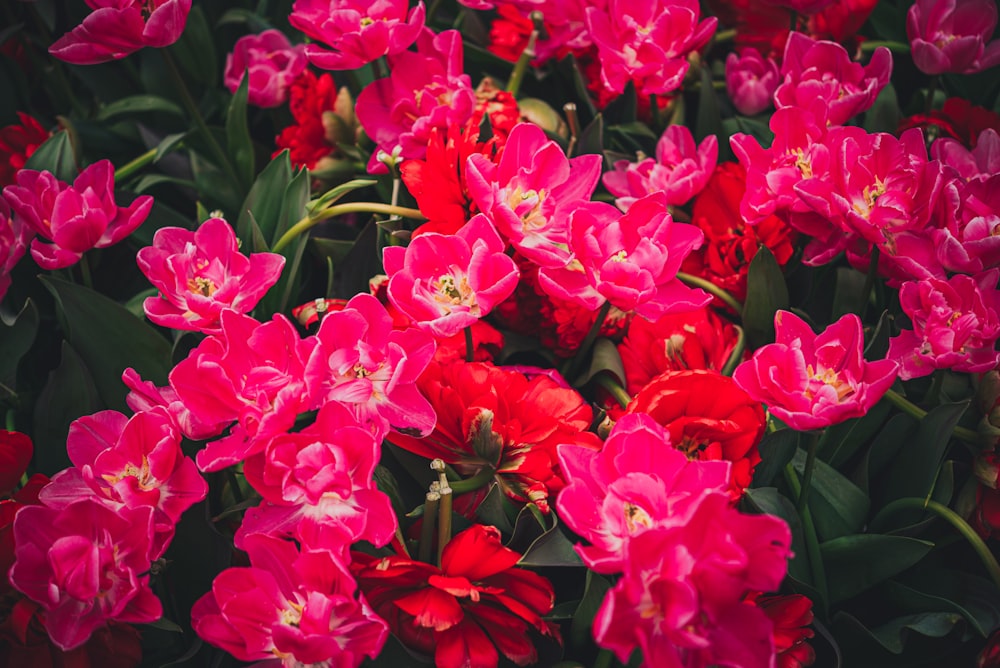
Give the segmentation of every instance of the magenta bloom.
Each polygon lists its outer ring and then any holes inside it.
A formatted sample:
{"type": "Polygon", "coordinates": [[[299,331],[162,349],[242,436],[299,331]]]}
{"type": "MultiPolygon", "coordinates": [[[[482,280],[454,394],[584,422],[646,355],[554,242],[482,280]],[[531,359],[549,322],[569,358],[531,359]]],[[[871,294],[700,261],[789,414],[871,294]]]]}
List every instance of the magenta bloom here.
{"type": "Polygon", "coordinates": [[[931,279],[903,283],[900,292],[900,302],[904,312],[910,317],[913,329],[905,330],[891,340],[887,358],[900,362],[900,377],[904,380],[928,375],[935,369],[945,368],[972,373],[988,371],[1000,365],[1000,352],[995,348],[1000,335],[1000,292],[997,288],[1000,270],[995,268],[975,276],[956,275],[947,280],[931,279]]]}
{"type": "Polygon", "coordinates": [[[946,188],[938,209],[944,213],[939,218],[938,227],[931,228],[929,232],[940,265],[949,271],[970,274],[974,274],[993,267],[1000,266],[1000,173],[995,173],[985,178],[977,178],[964,184],[955,179],[946,188]]]}
{"type": "Polygon", "coordinates": [[[45,609],[45,626],[53,643],[65,651],[83,644],[95,630],[110,620],[134,623],[154,622],[162,616],[162,604],[149,588],[150,550],[153,527],[153,510],[148,507],[112,509],[95,498],[86,497],[59,509],[39,505],[24,506],[16,515],[13,529],[16,548],[16,561],[10,572],[11,584],[45,609]]]}
{"type": "Polygon", "coordinates": [[[94,11],[78,26],[51,45],[48,51],[54,56],[67,62],[80,65],[89,65],[120,59],[146,46],[160,48],[168,46],[177,41],[184,29],[192,0],[84,0],[94,11]]]}
{"type": "Polygon", "coordinates": [[[1000,64],[1000,40],[989,41],[997,25],[998,9],[994,0],[918,0],[908,9],[906,31],[911,44],[912,57],[918,69],[927,74],[957,73],[966,74],[978,72],[1000,64]]]}
{"type": "Polygon", "coordinates": [[[506,246],[486,217],[479,213],[453,235],[430,233],[419,235],[406,247],[388,246],[383,251],[384,266],[389,277],[388,296],[393,305],[435,336],[445,338],[456,334],[490,312],[499,303],[511,295],[518,284],[519,273],[516,264],[504,251],[506,246]]]}
{"type": "Polygon", "coordinates": [[[39,495],[41,501],[51,508],[64,508],[76,500],[91,495],[106,502],[112,509],[149,507],[153,509],[154,537],[151,555],[154,560],[163,553],[173,536],[175,526],[184,511],[204,498],[207,492],[207,484],[198,472],[193,461],[183,455],[180,444],[181,437],[166,411],[160,408],[147,412],[138,413],[131,418],[115,411],[107,410],[77,419],[71,424],[67,440],[67,450],[74,467],[56,474],[39,495]]]}
{"type": "Polygon", "coordinates": [[[234,94],[239,87],[245,73],[249,71],[248,98],[249,104],[264,108],[279,106],[287,100],[291,83],[306,69],[305,45],[292,46],[282,31],[271,29],[256,35],[247,35],[237,40],[232,52],[227,57],[224,73],[224,84],[234,94]]]}
{"type": "Polygon", "coordinates": [[[699,22],[700,12],[699,3],[695,0],[609,0],[606,6],[592,6],[587,8],[586,17],[591,36],[599,51],[602,81],[612,92],[621,93],[629,81],[634,82],[637,93],[644,96],[670,93],[680,87],[689,67],[687,55],[705,46],[714,33],[718,22],[714,16],[699,22]]]}
{"type": "Polygon", "coordinates": [[[567,219],[572,211],[588,201],[600,178],[601,157],[597,155],[583,155],[569,159],[558,145],[547,138],[541,128],[529,123],[519,123],[511,131],[499,162],[495,163],[482,155],[474,154],[468,157],[466,178],[470,198],[517,250],[540,266],[560,267],[569,260],[568,244],[569,230],[567,219]]]}
{"type": "Polygon", "coordinates": [[[860,320],[855,314],[846,314],[817,336],[802,319],[790,312],[778,311],[775,316],[776,342],[757,349],[752,358],[737,367],[732,379],[753,399],[765,403],[771,413],[792,428],[801,431],[822,428],[864,415],[880,399],[897,378],[898,364],[890,359],[867,362],[861,357],[864,341],[860,320]]]}
{"type": "Polygon", "coordinates": [[[137,262],[141,271],[160,292],[159,296],[146,298],[143,305],[147,317],[157,324],[176,329],[218,333],[220,314],[226,308],[243,314],[253,309],[264,295],[279,279],[285,260],[283,256],[272,253],[254,253],[248,258],[239,251],[234,230],[223,218],[212,218],[202,223],[195,232],[175,227],[163,227],[155,233],[152,246],[141,248],[137,254],[137,262]]]}
{"type": "Polygon", "coordinates": [[[683,125],[671,125],[663,133],[657,144],[655,159],[646,158],[637,163],[626,161],[615,161],[614,171],[604,173],[602,180],[607,189],[617,197],[616,203],[624,212],[638,199],[661,190],[666,195],[666,204],[678,206],[683,205],[704,189],[716,166],[718,154],[718,141],[715,135],[709,135],[696,147],[691,131],[683,125]]]}
{"type": "Polygon", "coordinates": [[[725,77],[727,92],[738,112],[743,115],[752,116],[764,111],[772,105],[772,97],[780,82],[778,66],[773,59],[764,57],[756,49],[746,48],[738,55],[732,52],[727,56],[725,67],[725,77]]]}
{"type": "Polygon", "coordinates": [[[347,668],[359,666],[366,656],[372,658],[378,655],[388,635],[388,627],[357,594],[357,582],[345,567],[330,551],[312,549],[307,546],[297,549],[294,543],[266,535],[259,534],[247,537],[245,547],[252,566],[226,569],[215,578],[211,591],[196,602],[191,611],[193,628],[200,637],[242,661],[258,661],[282,657],[286,666],[325,665],[347,668]]]}
{"type": "Polygon", "coordinates": [[[892,68],[892,53],[885,47],[876,48],[867,67],[852,61],[844,47],[832,41],[816,41],[799,32],[791,32],[786,43],[781,71],[783,82],[775,91],[774,100],[776,108],[797,107],[809,110],[818,116],[825,116],[829,125],[842,125],[854,116],[871,107],[879,93],[889,81],[892,68]]]}
{"type": "Polygon", "coordinates": [[[24,255],[31,240],[35,234],[34,230],[23,224],[20,219],[12,216],[6,200],[0,196],[0,301],[2,301],[11,283],[10,273],[24,255]]]}
{"type": "Polygon", "coordinates": [[[967,181],[987,179],[1000,172],[1000,136],[994,128],[987,128],[978,135],[974,149],[969,150],[962,142],[949,137],[941,137],[935,140],[931,146],[930,153],[933,158],[956,170],[963,179],[967,181]]]}
{"type": "Polygon", "coordinates": [[[260,493],[264,500],[261,505],[248,511],[237,535],[237,546],[241,547],[252,533],[266,533],[277,536],[295,535],[300,539],[318,532],[312,526],[300,527],[302,521],[312,525],[333,525],[334,531],[343,537],[344,546],[363,539],[379,547],[388,543],[397,527],[397,521],[388,496],[376,488],[373,474],[380,455],[380,438],[359,424],[349,409],[335,402],[328,402],[320,409],[314,423],[299,432],[278,435],[271,439],[264,451],[247,458],[244,470],[248,482],[260,493]]]}
{"type": "Polygon", "coordinates": [[[417,388],[416,381],[434,356],[435,344],[430,334],[416,328],[394,329],[391,316],[376,298],[367,294],[358,294],[343,309],[325,316],[315,337],[317,344],[308,361],[306,375],[315,397],[314,408],[327,401],[337,401],[353,409],[361,422],[381,435],[390,427],[424,435],[434,429],[437,420],[432,406],[417,388]]]}
{"type": "Polygon", "coordinates": [[[206,425],[237,423],[226,437],[210,442],[195,457],[201,471],[219,470],[263,449],[271,437],[292,427],[298,414],[309,409],[311,397],[304,379],[305,362],[315,346],[315,339],[301,340],[293,323],[277,313],[270,322],[261,323],[248,316],[224,309],[219,333],[208,337],[171,371],[169,380],[178,400],[197,422],[206,425]]]}
{"type": "Polygon", "coordinates": [[[402,158],[421,158],[425,156],[432,129],[464,125],[472,115],[475,105],[475,97],[469,76],[464,73],[461,36],[457,31],[449,30],[436,35],[426,28],[417,40],[417,53],[403,52],[389,58],[390,76],[374,81],[358,95],[355,112],[365,131],[379,147],[368,164],[369,172],[386,171],[378,157],[379,151],[402,158]]]}
{"type": "Polygon", "coordinates": [[[147,195],[138,197],[127,207],[116,206],[114,195],[114,170],[109,160],[101,160],[82,170],[71,186],[58,180],[50,172],[21,169],[16,176],[16,184],[5,187],[3,193],[15,216],[40,236],[53,242],[44,244],[38,237],[31,242],[31,254],[40,267],[47,270],[63,268],[75,264],[90,248],[102,248],[114,245],[129,235],[144,222],[152,207],[153,198],[147,195]]]}
{"type": "Polygon", "coordinates": [[[365,0],[296,0],[289,18],[290,24],[314,40],[331,46],[332,51],[317,44],[307,44],[306,53],[312,65],[329,70],[345,70],[356,69],[384,55],[394,55],[404,51],[416,41],[424,26],[425,10],[422,1],[408,13],[409,3],[405,0],[383,0],[376,2],[365,0]]]}
{"type": "Polygon", "coordinates": [[[579,208],[570,216],[572,262],[561,268],[542,268],[538,275],[541,287],[555,298],[575,302],[589,309],[597,309],[606,301],[623,312],[634,312],[652,322],[665,314],[697,310],[711,301],[711,296],[700,290],[689,288],[675,277],[682,261],[703,242],[703,233],[694,225],[675,223],[666,209],[664,194],[655,193],[637,201],[623,216],[611,205],[597,202],[579,208]]]}

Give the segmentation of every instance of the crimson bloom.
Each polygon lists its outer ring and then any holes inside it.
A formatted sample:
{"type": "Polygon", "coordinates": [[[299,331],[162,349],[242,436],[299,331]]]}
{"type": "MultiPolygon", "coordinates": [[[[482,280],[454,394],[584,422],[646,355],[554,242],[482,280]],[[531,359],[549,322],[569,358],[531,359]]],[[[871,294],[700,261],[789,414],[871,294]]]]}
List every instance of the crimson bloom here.
{"type": "Polygon", "coordinates": [[[812,601],[801,594],[763,596],[756,593],[746,599],[764,611],[774,626],[773,636],[777,662],[777,668],[800,668],[811,665],[815,662],[816,656],[814,649],[808,640],[816,634],[809,627],[813,622],[812,601]]]}
{"type": "Polygon", "coordinates": [[[168,46],[177,41],[184,29],[192,0],[86,0],[87,5],[94,11],[84,19],[83,23],[51,45],[48,51],[54,56],[67,62],[79,65],[89,65],[120,59],[146,46],[160,48],[168,46]]]}
{"type": "Polygon", "coordinates": [[[201,224],[195,232],[177,227],[159,228],[153,238],[153,245],[139,250],[136,257],[139,268],[160,292],[157,296],[147,298],[142,305],[146,314],[156,324],[177,329],[215,333],[219,331],[221,310],[230,309],[243,313],[252,310],[264,295],[279,279],[285,260],[283,256],[272,253],[254,253],[248,257],[239,252],[235,232],[223,218],[210,218],[201,224]]]}
{"type": "Polygon", "coordinates": [[[346,88],[338,89],[331,75],[327,72],[318,77],[310,70],[306,69],[289,85],[289,107],[295,122],[281,131],[274,141],[278,150],[274,155],[287,148],[292,164],[314,170],[319,170],[331,164],[334,159],[329,156],[337,152],[337,142],[354,143],[356,125],[353,102],[346,88]]]}
{"type": "Polygon", "coordinates": [[[818,429],[866,414],[881,398],[898,376],[898,363],[889,359],[867,362],[861,357],[864,340],[860,319],[855,314],[846,314],[818,335],[801,319],[789,311],[778,311],[775,316],[776,342],[757,349],[752,359],[741,364],[732,377],[753,399],[765,403],[771,413],[794,429],[802,431],[818,429]]]}
{"type": "Polygon", "coordinates": [[[501,653],[520,667],[538,661],[538,651],[528,635],[532,630],[558,639],[558,627],[541,617],[553,610],[554,594],[551,583],[536,573],[515,567],[522,555],[501,545],[500,533],[495,527],[475,524],[454,537],[444,548],[440,568],[401,556],[377,557],[355,552],[352,569],[367,599],[405,645],[422,653],[434,655],[435,664],[441,668],[467,667],[496,668],[501,653]]]}
{"type": "Polygon", "coordinates": [[[0,128],[0,188],[14,183],[16,172],[23,168],[28,158],[33,154],[36,149],[50,137],[50,133],[33,117],[23,112],[17,112],[19,123],[0,128]]]}
{"type": "Polygon", "coordinates": [[[25,472],[31,460],[34,450],[32,441],[28,436],[20,432],[0,430],[0,497],[7,495],[19,484],[21,477],[25,472]]]}
{"type": "Polygon", "coordinates": [[[77,262],[89,249],[109,247],[124,239],[144,222],[152,207],[153,197],[146,195],[140,196],[126,207],[116,206],[114,194],[114,169],[109,160],[100,160],[81,171],[72,185],[61,182],[49,172],[23,169],[18,172],[15,185],[5,186],[3,194],[15,215],[27,226],[52,243],[43,243],[38,237],[31,242],[31,254],[40,267],[49,270],[67,267],[77,262]]]}

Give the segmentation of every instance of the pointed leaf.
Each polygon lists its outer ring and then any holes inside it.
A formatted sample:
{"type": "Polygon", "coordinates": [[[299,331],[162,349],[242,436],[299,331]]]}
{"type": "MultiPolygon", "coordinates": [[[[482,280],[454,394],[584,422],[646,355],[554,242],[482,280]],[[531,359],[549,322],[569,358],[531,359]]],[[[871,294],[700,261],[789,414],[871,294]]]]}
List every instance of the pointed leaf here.
{"type": "Polygon", "coordinates": [[[240,208],[236,226],[237,235],[246,248],[254,247],[250,221],[255,220],[263,239],[272,239],[280,220],[283,203],[282,198],[276,197],[274,193],[284,193],[292,178],[292,169],[288,150],[284,150],[271,161],[258,175],[240,208]]]}
{"type": "Polygon", "coordinates": [[[787,309],[789,304],[788,290],[781,269],[770,250],[765,246],[761,246],[750,263],[748,271],[747,288],[747,295],[744,305],[742,317],[745,331],[750,348],[756,348],[774,341],[774,314],[781,309],[787,309]]]}
{"type": "MultiPolygon", "coordinates": [[[[870,506],[868,496],[852,482],[822,460],[816,458],[808,502],[812,512],[817,531],[821,540],[828,540],[859,531],[864,525],[870,506]]],[[[800,447],[792,461],[793,466],[800,475],[803,473],[806,460],[806,452],[800,447]]]]}
{"type": "Polygon", "coordinates": [[[796,452],[798,441],[798,432],[790,429],[783,429],[765,435],[758,447],[761,461],[754,470],[752,486],[757,487],[764,487],[770,485],[792,459],[796,452]]]}
{"type": "Polygon", "coordinates": [[[875,534],[861,534],[841,537],[821,544],[820,548],[827,574],[831,605],[850,599],[889,578],[904,571],[919,562],[935,545],[930,542],[906,537],[875,534]]]}
{"type": "Polygon", "coordinates": [[[97,114],[97,120],[105,121],[119,116],[132,114],[157,112],[170,114],[182,118],[184,117],[184,111],[179,105],[163,97],[147,94],[143,94],[122,98],[103,106],[97,114]]]}
{"type": "Polygon", "coordinates": [[[24,168],[40,171],[48,171],[61,181],[72,183],[78,174],[74,149],[69,131],[63,130],[56,133],[42,144],[26,161],[24,168]]]}
{"type": "Polygon", "coordinates": [[[802,526],[800,518],[793,503],[774,487],[748,488],[745,493],[745,499],[759,512],[778,517],[782,519],[788,524],[792,534],[792,550],[795,556],[789,563],[788,575],[809,586],[812,586],[812,573],[808,563],[802,526]]]}
{"type": "Polygon", "coordinates": [[[33,301],[28,299],[19,313],[11,319],[0,311],[0,351],[4,351],[0,358],[0,383],[4,387],[16,391],[16,374],[18,365],[24,354],[28,352],[35,340],[39,325],[39,312],[33,301]]]}
{"type": "Polygon", "coordinates": [[[245,72],[239,88],[235,92],[228,108],[225,127],[226,131],[228,152],[241,186],[244,192],[248,191],[252,183],[255,172],[253,144],[249,132],[247,118],[247,104],[249,80],[249,73],[245,72]]]}
{"type": "Polygon", "coordinates": [[[517,564],[521,566],[536,567],[559,566],[583,567],[584,565],[574,549],[574,544],[561,527],[555,515],[552,513],[553,526],[547,530],[528,547],[517,564]]]}
{"type": "Polygon", "coordinates": [[[572,625],[568,639],[568,645],[580,654],[590,651],[594,651],[593,636],[591,631],[594,619],[612,585],[608,579],[588,569],[586,577],[584,593],[574,615],[572,625]]]}

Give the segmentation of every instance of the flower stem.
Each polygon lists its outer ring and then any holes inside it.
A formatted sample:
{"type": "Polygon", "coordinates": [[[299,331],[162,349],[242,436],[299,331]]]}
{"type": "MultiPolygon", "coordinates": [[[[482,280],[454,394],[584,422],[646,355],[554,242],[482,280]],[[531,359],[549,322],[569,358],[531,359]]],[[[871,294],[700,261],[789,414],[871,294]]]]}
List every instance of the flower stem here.
{"type": "Polygon", "coordinates": [[[158,148],[153,148],[144,153],[121,167],[115,170],[115,180],[119,184],[137,171],[152,163],[158,152],[158,148]]]}
{"type": "Polygon", "coordinates": [[[464,328],[466,352],[465,360],[468,364],[474,361],[474,349],[475,351],[471,325],[464,328]]]}
{"type": "Polygon", "coordinates": [[[934,103],[934,99],[940,80],[940,75],[935,75],[931,77],[928,85],[927,96],[925,104],[925,113],[929,114],[933,109],[934,103]]]}
{"type": "Polygon", "coordinates": [[[993,582],[1000,588],[1000,564],[990,549],[972,527],[963,518],[950,508],[934,500],[909,497],[896,500],[886,505],[873,519],[871,523],[872,530],[882,526],[886,518],[901,510],[912,509],[920,509],[930,511],[948,522],[967,540],[982,562],[993,582]]]}
{"type": "Polygon", "coordinates": [[[705,279],[682,272],[678,272],[676,275],[679,280],[689,286],[701,288],[724,302],[738,314],[742,314],[743,305],[738,301],[729,293],[705,279]]]}
{"type": "Polygon", "coordinates": [[[811,481],[815,467],[817,447],[822,432],[814,431],[810,433],[805,434],[809,440],[807,446],[807,456],[804,468],[801,484],[801,490],[798,495],[798,499],[796,508],[801,516],[806,506],[811,486],[811,481]]]}
{"type": "Polygon", "coordinates": [[[859,317],[863,320],[866,312],[872,300],[872,295],[875,285],[875,281],[877,274],[880,252],[878,246],[873,245],[871,251],[869,266],[862,292],[862,297],[863,301],[859,309],[859,317]]]}
{"type": "Polygon", "coordinates": [[[729,357],[721,372],[724,376],[732,376],[736,368],[741,362],[745,349],[745,333],[742,327],[734,325],[737,332],[737,340],[732,352],[729,357]]]}
{"type": "Polygon", "coordinates": [[[495,476],[495,471],[492,467],[487,465],[474,475],[472,477],[448,482],[448,486],[452,491],[456,495],[478,490],[493,480],[495,476]]]}
{"type": "MultiPolygon", "coordinates": [[[[912,416],[918,420],[921,420],[929,413],[917,406],[895,391],[890,389],[886,391],[884,398],[904,412],[912,416]]],[[[979,445],[981,440],[980,436],[976,431],[964,427],[956,426],[953,430],[953,436],[958,439],[968,443],[979,445]]]]}
{"type": "Polygon", "coordinates": [[[434,491],[430,491],[426,493],[421,530],[420,541],[418,551],[418,560],[429,563],[432,555],[433,545],[433,539],[436,527],[438,512],[438,508],[440,501],[440,493],[434,491]]]}
{"type": "Polygon", "coordinates": [[[374,202],[356,202],[337,205],[307,215],[290,227],[275,244],[271,251],[277,253],[285,247],[296,237],[321,222],[348,213],[378,213],[399,216],[419,220],[427,220],[419,210],[410,208],[395,206],[374,202]]]}
{"type": "Polygon", "coordinates": [[[625,389],[611,376],[606,373],[599,373],[594,378],[598,385],[602,387],[612,395],[621,408],[627,408],[632,399],[625,389]]]}
{"type": "Polygon", "coordinates": [[[533,30],[530,34],[527,44],[518,59],[514,67],[507,85],[507,92],[516,97],[518,93],[526,72],[531,60],[536,56],[535,48],[538,37],[538,30],[533,30]]]}
{"type": "MultiPolygon", "coordinates": [[[[813,578],[813,584],[819,593],[824,611],[828,600],[828,588],[818,538],[809,507],[805,504],[800,515],[805,539],[807,556],[813,578]]],[[[798,504],[802,489],[800,483],[790,461],[784,468],[784,476],[798,504]]]]}
{"type": "Polygon", "coordinates": [[[436,564],[440,567],[442,560],[443,552],[446,546],[451,539],[452,535],[452,514],[453,490],[447,486],[441,489],[440,496],[440,502],[438,516],[438,534],[437,557],[436,564]]]}
{"type": "Polygon", "coordinates": [[[605,301],[598,312],[595,321],[587,333],[576,353],[568,362],[563,375],[568,382],[572,383],[576,375],[580,372],[583,362],[590,350],[600,331],[607,316],[610,311],[611,305],[610,301],[605,301]]]}
{"type": "Polygon", "coordinates": [[[226,476],[235,504],[243,503],[244,499],[240,485],[235,471],[233,467],[228,467],[226,470],[226,476]]]}
{"type": "Polygon", "coordinates": [[[83,285],[89,289],[93,289],[93,281],[88,259],[87,255],[85,254],[81,256],[79,264],[83,285]]]}

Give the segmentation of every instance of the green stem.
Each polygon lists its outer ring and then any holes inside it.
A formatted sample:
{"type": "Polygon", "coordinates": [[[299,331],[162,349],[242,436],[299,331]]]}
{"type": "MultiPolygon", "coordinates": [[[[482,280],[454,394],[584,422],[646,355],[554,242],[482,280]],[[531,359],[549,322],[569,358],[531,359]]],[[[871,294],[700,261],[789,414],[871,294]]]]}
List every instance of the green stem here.
{"type": "Polygon", "coordinates": [[[11,432],[16,431],[15,415],[15,411],[13,408],[9,408],[6,413],[5,418],[5,430],[11,432]]]}
{"type": "Polygon", "coordinates": [[[399,216],[419,220],[427,220],[419,210],[405,207],[394,206],[375,202],[356,202],[333,206],[311,214],[304,217],[287,230],[283,236],[277,241],[271,251],[278,253],[296,237],[321,222],[338,216],[350,213],[376,213],[399,216]]]}
{"type": "Polygon", "coordinates": [[[593,664],[593,668],[610,668],[614,659],[614,655],[611,650],[605,649],[601,649],[598,654],[593,664]]]}
{"type": "Polygon", "coordinates": [[[455,495],[466,493],[477,490],[483,487],[493,480],[495,476],[495,470],[489,466],[485,466],[477,473],[469,478],[449,482],[448,485],[455,495]]]}
{"type": "MultiPolygon", "coordinates": [[[[917,406],[895,391],[890,389],[886,391],[884,398],[904,412],[912,416],[918,420],[921,420],[929,413],[917,406]]],[[[968,443],[979,445],[981,444],[981,437],[976,431],[964,427],[956,426],[953,430],[953,436],[958,439],[968,443]]]]}
{"type": "Polygon", "coordinates": [[[516,97],[518,93],[526,72],[532,59],[536,56],[535,47],[538,36],[537,30],[533,30],[530,35],[526,46],[520,55],[514,67],[506,89],[510,94],[516,97]]]}
{"type": "Polygon", "coordinates": [[[233,467],[228,467],[226,470],[226,476],[235,504],[243,503],[244,499],[240,485],[235,471],[233,467]]]}
{"type": "Polygon", "coordinates": [[[718,298],[724,302],[738,314],[742,314],[743,305],[727,292],[705,279],[682,272],[678,272],[676,275],[679,280],[687,285],[700,288],[718,298]]]}
{"type": "Polygon", "coordinates": [[[433,551],[433,544],[438,514],[438,508],[440,501],[440,494],[437,492],[428,492],[425,499],[423,518],[421,528],[420,542],[418,548],[418,560],[425,562],[430,563],[433,551]]]}
{"type": "Polygon", "coordinates": [[[724,376],[731,376],[734,372],[737,366],[741,363],[745,348],[745,333],[742,327],[734,325],[737,332],[737,340],[732,352],[721,372],[724,376]]]}
{"type": "Polygon", "coordinates": [[[880,254],[879,247],[873,245],[871,250],[870,261],[862,293],[862,299],[864,300],[859,309],[859,315],[863,321],[868,307],[872,301],[872,296],[878,269],[878,265],[880,254]]]}
{"type": "MultiPolygon", "coordinates": [[[[800,515],[803,528],[807,555],[813,579],[813,584],[820,594],[822,605],[825,611],[828,599],[828,587],[817,534],[809,506],[805,505],[800,515]]],[[[790,461],[785,467],[783,473],[797,503],[801,493],[801,485],[790,461]]]]}
{"type": "Polygon", "coordinates": [[[474,352],[475,350],[471,325],[464,328],[466,351],[466,357],[465,355],[466,362],[470,363],[474,361],[474,352]]]}
{"type": "Polygon", "coordinates": [[[130,176],[135,172],[153,162],[159,149],[153,148],[124,165],[115,170],[115,179],[119,184],[130,176]]]}
{"type": "Polygon", "coordinates": [[[584,360],[589,352],[600,331],[607,316],[610,311],[611,305],[610,301],[605,301],[598,312],[595,321],[587,333],[576,353],[574,357],[570,358],[563,375],[566,380],[571,383],[575,377],[579,372],[584,360]]]}
{"type": "Polygon", "coordinates": [[[726,42],[730,41],[734,39],[737,33],[736,29],[725,29],[727,30],[716,31],[714,38],[717,44],[726,42]]]}
{"type": "Polygon", "coordinates": [[[939,401],[940,394],[943,384],[945,373],[945,369],[937,369],[933,372],[932,381],[927,393],[922,402],[925,405],[936,405],[939,401]]]}
{"type": "Polygon", "coordinates": [[[807,445],[807,455],[801,483],[801,489],[798,495],[797,510],[801,516],[805,508],[811,487],[811,481],[815,467],[817,448],[819,441],[822,432],[816,431],[807,434],[809,441],[807,445]]]}
{"type": "Polygon", "coordinates": [[[438,512],[438,534],[437,557],[436,564],[440,567],[442,560],[443,552],[446,546],[451,539],[452,535],[452,513],[453,489],[449,487],[444,487],[440,493],[441,497],[438,512]]]}
{"type": "Polygon", "coordinates": [[[599,373],[594,378],[597,384],[603,388],[611,394],[620,406],[622,408],[627,408],[632,399],[625,389],[618,383],[617,383],[613,377],[606,373],[599,373]]]}
{"type": "Polygon", "coordinates": [[[909,44],[887,40],[866,40],[859,46],[861,53],[870,53],[880,47],[885,47],[896,53],[909,53],[911,49],[909,44]]]}
{"type": "Polygon", "coordinates": [[[239,179],[233,166],[228,156],[219,144],[209,128],[196,103],[187,87],[185,81],[168,49],[160,49],[166,63],[168,72],[181,99],[183,105],[191,116],[213,155],[219,167],[224,170],[234,183],[238,183],[239,179]]]}
{"type": "Polygon", "coordinates": [[[79,264],[81,276],[84,286],[92,290],[94,286],[91,272],[87,255],[85,254],[81,256],[79,264]]]}
{"type": "Polygon", "coordinates": [[[934,99],[940,80],[940,75],[935,75],[931,77],[928,87],[927,96],[925,104],[925,113],[930,113],[933,109],[934,99]]]}
{"type": "Polygon", "coordinates": [[[965,538],[979,557],[994,583],[1000,588],[1000,564],[990,549],[972,527],[959,515],[950,508],[934,500],[910,497],[895,500],[884,507],[873,519],[871,523],[872,530],[882,526],[886,518],[901,510],[912,509],[920,509],[932,512],[948,522],[965,538]]]}
{"type": "Polygon", "coordinates": [[[286,281],[278,311],[280,313],[285,313],[289,306],[289,303],[294,285],[294,279],[300,268],[306,245],[307,239],[303,237],[293,255],[292,260],[288,274],[284,277],[286,281]]]}

